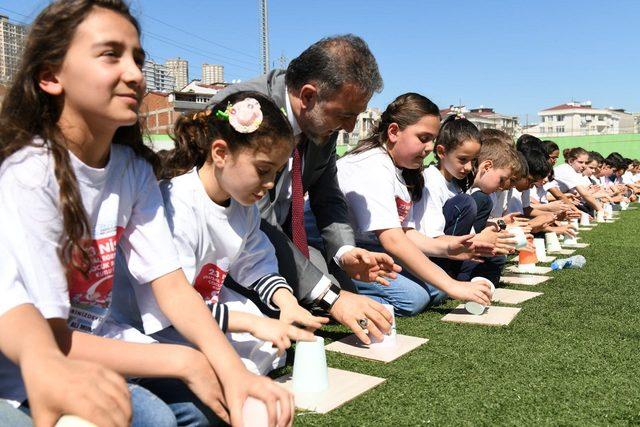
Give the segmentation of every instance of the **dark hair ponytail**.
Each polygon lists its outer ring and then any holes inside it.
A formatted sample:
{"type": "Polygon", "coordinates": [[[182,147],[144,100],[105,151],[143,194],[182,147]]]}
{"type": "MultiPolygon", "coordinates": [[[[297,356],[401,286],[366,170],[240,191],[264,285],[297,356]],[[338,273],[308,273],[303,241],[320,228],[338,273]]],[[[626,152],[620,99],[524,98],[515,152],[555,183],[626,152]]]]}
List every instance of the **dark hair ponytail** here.
{"type": "MultiPolygon", "coordinates": [[[[390,124],[396,123],[401,130],[416,123],[425,116],[429,115],[433,116],[440,117],[440,113],[437,105],[427,98],[422,95],[410,92],[399,96],[387,106],[376,126],[376,128],[370,136],[361,140],[356,147],[347,154],[355,154],[367,151],[378,147],[385,148],[388,141],[388,137],[387,133],[390,124]]],[[[415,169],[402,168],[402,173],[405,183],[411,194],[411,197],[414,202],[421,200],[424,184],[423,167],[415,169]]]]}
{"type": "Polygon", "coordinates": [[[183,174],[195,167],[201,167],[206,161],[210,159],[212,142],[218,139],[224,140],[232,153],[243,148],[249,148],[263,151],[267,153],[277,146],[283,144],[289,149],[293,149],[293,132],[289,122],[284,114],[271,99],[258,92],[248,91],[241,91],[229,95],[209,110],[204,110],[198,113],[181,116],[175,124],[172,138],[176,144],[174,150],[160,152],[161,166],[157,175],[159,179],[169,179],[183,174]],[[258,101],[263,117],[263,121],[256,130],[250,133],[241,133],[235,130],[223,113],[227,110],[228,106],[247,99],[252,98],[258,101]]]}

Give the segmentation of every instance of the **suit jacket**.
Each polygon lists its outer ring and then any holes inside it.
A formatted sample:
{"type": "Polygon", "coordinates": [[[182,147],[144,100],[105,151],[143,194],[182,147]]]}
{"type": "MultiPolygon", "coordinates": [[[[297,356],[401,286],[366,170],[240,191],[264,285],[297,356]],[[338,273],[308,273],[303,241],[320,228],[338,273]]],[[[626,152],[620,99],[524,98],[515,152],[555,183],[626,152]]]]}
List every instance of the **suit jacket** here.
{"type": "MultiPolygon", "coordinates": [[[[303,173],[303,190],[309,194],[309,201],[324,243],[324,251],[327,263],[332,262],[333,257],[343,245],[355,245],[354,234],[349,222],[347,202],[337,182],[336,151],[337,132],[330,136],[326,142],[319,146],[308,140],[302,134],[300,143],[305,145],[303,173]]],[[[288,189],[290,181],[290,171],[286,168],[277,179],[275,194],[267,194],[257,203],[263,219],[261,228],[267,235],[276,249],[281,274],[288,280],[299,300],[309,302],[309,295],[324,274],[301,253],[282,229],[291,202],[288,189]]],[[[219,92],[212,98],[210,105],[217,103],[232,93],[249,90],[263,93],[272,99],[279,108],[286,109],[285,70],[274,70],[253,80],[232,85],[219,92]]]]}

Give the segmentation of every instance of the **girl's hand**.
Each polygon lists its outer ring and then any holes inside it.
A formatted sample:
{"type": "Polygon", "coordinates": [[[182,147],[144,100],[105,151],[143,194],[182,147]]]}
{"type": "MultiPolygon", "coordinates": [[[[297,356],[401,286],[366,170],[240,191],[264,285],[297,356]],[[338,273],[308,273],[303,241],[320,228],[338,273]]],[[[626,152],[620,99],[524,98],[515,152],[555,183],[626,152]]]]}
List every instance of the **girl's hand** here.
{"type": "Polygon", "coordinates": [[[199,399],[227,424],[230,424],[230,415],[227,409],[225,398],[220,382],[213,369],[204,355],[198,351],[187,347],[190,351],[185,359],[183,373],[180,378],[199,399]]]}
{"type": "Polygon", "coordinates": [[[314,316],[307,310],[297,304],[281,308],[280,309],[280,313],[279,320],[287,324],[291,324],[303,327],[308,330],[313,331],[320,328],[329,322],[329,318],[326,317],[314,316]]]}
{"type": "Polygon", "coordinates": [[[464,302],[469,301],[473,301],[486,306],[491,305],[491,288],[489,284],[484,281],[465,282],[455,281],[455,285],[447,292],[450,297],[464,302]]]}
{"type": "Polygon", "coordinates": [[[325,317],[314,316],[308,311],[299,305],[297,300],[293,294],[286,288],[279,288],[274,294],[272,298],[273,303],[279,307],[280,311],[279,319],[283,322],[300,326],[312,331],[320,328],[325,324],[329,322],[329,319],[325,317]]]}
{"type": "Polygon", "coordinates": [[[242,418],[242,410],[247,397],[251,396],[261,401],[266,405],[269,418],[268,423],[270,427],[287,427],[292,425],[294,417],[295,409],[294,398],[292,394],[267,377],[254,374],[243,368],[241,371],[234,373],[227,378],[233,379],[223,386],[224,393],[231,415],[231,425],[236,426],[240,426],[244,425],[242,418]]]}
{"type": "Polygon", "coordinates": [[[393,279],[397,278],[397,273],[401,271],[401,267],[395,263],[392,257],[385,253],[371,252],[361,248],[354,248],[341,256],[340,261],[341,268],[353,279],[368,282],[376,282],[382,285],[389,286],[387,278],[393,279]]]}
{"type": "Polygon", "coordinates": [[[315,341],[314,333],[296,327],[288,323],[278,320],[265,317],[260,317],[256,316],[251,328],[248,332],[254,336],[264,341],[272,342],[278,349],[278,355],[282,355],[291,345],[291,341],[315,341]]]}
{"type": "Polygon", "coordinates": [[[514,239],[515,235],[506,230],[497,233],[494,254],[497,255],[506,255],[515,252],[516,241],[514,239]]]}
{"type": "MultiPolygon", "coordinates": [[[[494,250],[494,243],[489,240],[478,238],[476,239],[477,234],[475,235],[470,234],[463,236],[452,236],[447,248],[447,256],[452,259],[463,260],[473,260],[479,262],[483,262],[482,257],[491,256],[494,250]]],[[[490,229],[484,229],[489,233],[493,233],[490,229]]]]}
{"type": "Polygon", "coordinates": [[[61,354],[42,355],[38,353],[38,357],[25,357],[21,363],[21,369],[27,392],[32,416],[36,426],[50,426],[55,424],[61,415],[75,415],[96,425],[112,427],[128,426],[131,420],[132,412],[130,394],[125,381],[121,376],[95,363],[68,359],[61,354]]]}

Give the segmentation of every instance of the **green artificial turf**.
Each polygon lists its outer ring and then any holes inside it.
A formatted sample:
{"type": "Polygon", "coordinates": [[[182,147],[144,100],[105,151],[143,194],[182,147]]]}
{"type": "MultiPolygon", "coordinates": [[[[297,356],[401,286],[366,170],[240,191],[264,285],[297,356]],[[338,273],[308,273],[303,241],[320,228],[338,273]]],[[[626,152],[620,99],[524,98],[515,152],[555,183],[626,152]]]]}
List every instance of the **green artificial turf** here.
{"type": "MultiPolygon", "coordinates": [[[[413,318],[398,319],[398,333],[430,338],[427,344],[387,365],[327,351],[328,366],[386,378],[385,383],[328,414],[300,413],[296,419],[296,425],[382,425],[387,426],[428,424],[439,425],[567,425],[640,424],[640,323],[639,248],[637,231],[640,227],[640,210],[621,212],[622,219],[612,224],[600,224],[593,231],[581,232],[582,242],[591,243],[590,247],[576,251],[588,258],[584,269],[553,272],[553,280],[539,286],[510,288],[545,292],[542,296],[521,304],[522,310],[508,327],[493,327],[445,323],[439,319],[457,303],[452,302],[413,318]]],[[[333,325],[318,334],[334,339],[346,335],[346,329],[333,325]]]]}

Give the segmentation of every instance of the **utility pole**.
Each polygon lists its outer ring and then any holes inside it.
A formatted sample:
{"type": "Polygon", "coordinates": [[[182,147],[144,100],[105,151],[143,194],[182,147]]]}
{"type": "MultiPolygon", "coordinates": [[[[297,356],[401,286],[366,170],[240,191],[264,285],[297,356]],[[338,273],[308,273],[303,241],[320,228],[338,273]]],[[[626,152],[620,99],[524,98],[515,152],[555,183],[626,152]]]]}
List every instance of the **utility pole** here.
{"type": "Polygon", "coordinates": [[[266,74],[269,72],[269,46],[268,23],[268,13],[267,0],[258,0],[260,5],[260,13],[261,47],[261,58],[263,70],[263,73],[266,74]]]}

